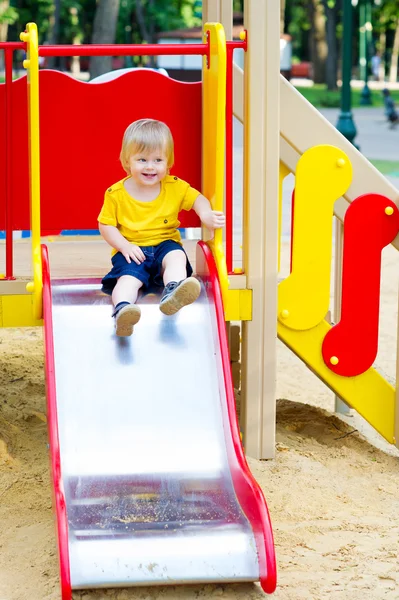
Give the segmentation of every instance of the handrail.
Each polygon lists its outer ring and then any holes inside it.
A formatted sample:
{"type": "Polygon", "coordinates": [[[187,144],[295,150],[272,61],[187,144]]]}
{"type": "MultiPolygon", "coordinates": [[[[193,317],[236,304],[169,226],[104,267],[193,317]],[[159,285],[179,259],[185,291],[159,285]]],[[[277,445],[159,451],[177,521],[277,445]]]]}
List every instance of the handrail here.
{"type": "Polygon", "coordinates": [[[5,70],[5,125],[4,129],[5,133],[5,193],[5,239],[6,261],[6,268],[5,279],[10,280],[15,279],[13,272],[13,217],[11,176],[12,170],[12,154],[11,150],[12,138],[12,104],[13,50],[4,46],[5,70]]]}
{"type": "MultiPolygon", "coordinates": [[[[223,212],[224,180],[226,95],[226,43],[224,30],[221,24],[207,23],[204,27],[204,35],[208,37],[210,48],[210,57],[208,63],[203,65],[203,185],[204,195],[209,199],[214,210],[223,212]]],[[[223,246],[223,234],[222,229],[215,229],[213,240],[207,242],[214,255],[219,277],[225,311],[227,306],[229,285],[227,269],[223,246]]]]}
{"type": "Polygon", "coordinates": [[[39,51],[39,56],[112,56],[116,55],[121,56],[140,56],[163,55],[209,55],[209,44],[203,44],[92,44],[72,45],[40,46],[39,51]]]}
{"type": "Polygon", "coordinates": [[[20,39],[27,44],[27,58],[22,64],[27,70],[28,86],[29,131],[30,189],[31,226],[32,236],[32,252],[33,282],[29,282],[26,287],[27,291],[32,293],[34,319],[41,319],[43,310],[42,293],[43,286],[42,277],[42,264],[40,240],[41,229],[40,222],[40,151],[39,128],[39,87],[38,36],[36,23],[27,23],[27,31],[20,34],[20,39]]]}

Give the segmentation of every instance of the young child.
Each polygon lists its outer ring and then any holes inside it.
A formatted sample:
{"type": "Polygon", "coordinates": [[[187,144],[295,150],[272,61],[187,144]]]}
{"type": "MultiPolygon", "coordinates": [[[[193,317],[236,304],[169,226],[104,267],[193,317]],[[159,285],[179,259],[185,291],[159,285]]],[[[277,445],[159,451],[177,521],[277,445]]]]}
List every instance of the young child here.
{"type": "Polygon", "coordinates": [[[130,124],[124,133],[120,159],[127,176],[106,190],[103,206],[98,218],[100,233],[112,248],[112,269],[102,280],[102,292],[112,295],[116,332],[119,337],[132,335],[134,326],[140,319],[140,308],[135,304],[139,290],[153,283],[165,286],[160,303],[160,310],[167,315],[173,315],[184,306],[194,302],[200,294],[200,282],[191,276],[193,271],[181,243],[178,214],[182,210],[194,210],[207,228],[213,230],[224,226],[225,218],[222,212],[213,211],[208,200],[190,185],[177,177],[168,175],[174,161],[174,144],[170,130],[164,122],[148,119],[143,119],[130,124]]]}

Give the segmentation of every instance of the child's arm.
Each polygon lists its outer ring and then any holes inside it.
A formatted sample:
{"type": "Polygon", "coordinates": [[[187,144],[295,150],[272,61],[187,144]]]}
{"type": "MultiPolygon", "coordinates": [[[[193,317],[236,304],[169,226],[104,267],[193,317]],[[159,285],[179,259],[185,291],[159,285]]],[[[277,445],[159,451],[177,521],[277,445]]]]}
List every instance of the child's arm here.
{"type": "Polygon", "coordinates": [[[193,207],[194,210],[199,217],[202,223],[208,227],[208,229],[212,230],[224,227],[225,225],[225,217],[223,212],[217,211],[212,210],[211,204],[207,198],[200,194],[195,201],[193,207]]]}
{"type": "Polygon", "coordinates": [[[102,236],[108,244],[123,255],[128,263],[131,263],[131,258],[136,264],[140,264],[145,261],[145,256],[139,246],[132,244],[127,240],[126,240],[115,226],[103,224],[104,223],[99,222],[99,230],[102,236]]]}

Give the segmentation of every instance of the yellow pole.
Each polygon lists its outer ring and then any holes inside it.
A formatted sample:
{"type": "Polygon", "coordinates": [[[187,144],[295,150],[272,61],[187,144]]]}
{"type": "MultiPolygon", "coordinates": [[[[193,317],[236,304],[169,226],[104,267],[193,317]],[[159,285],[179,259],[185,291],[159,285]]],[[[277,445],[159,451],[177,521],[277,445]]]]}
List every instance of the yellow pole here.
{"type": "Polygon", "coordinates": [[[29,133],[30,194],[30,202],[32,249],[33,282],[29,282],[26,287],[27,291],[32,292],[33,313],[34,319],[42,319],[42,273],[40,228],[40,151],[39,128],[39,72],[38,49],[38,36],[36,23],[28,23],[25,32],[21,33],[20,40],[27,43],[27,58],[22,65],[27,69],[28,87],[29,133]]]}
{"type": "MultiPolygon", "coordinates": [[[[223,26],[218,23],[205,23],[204,28],[204,43],[208,42],[209,35],[210,52],[209,63],[206,56],[203,61],[203,193],[210,201],[214,210],[223,211],[224,179],[225,133],[226,76],[226,41],[223,26]]],[[[224,253],[222,229],[216,229],[213,241],[208,242],[214,255],[218,271],[225,311],[227,311],[229,281],[224,253]]]]}

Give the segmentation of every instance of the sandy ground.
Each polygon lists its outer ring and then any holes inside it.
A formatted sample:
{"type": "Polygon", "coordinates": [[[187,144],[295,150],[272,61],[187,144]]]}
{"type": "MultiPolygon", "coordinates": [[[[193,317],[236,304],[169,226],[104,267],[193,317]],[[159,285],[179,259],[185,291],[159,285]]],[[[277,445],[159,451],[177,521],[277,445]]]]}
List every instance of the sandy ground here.
{"type": "MultiPolygon", "coordinates": [[[[399,453],[374,434],[369,442],[358,430],[364,426],[354,415],[345,422],[333,415],[334,397],[289,351],[278,344],[277,450],[275,461],[260,461],[249,458],[249,464],[267,499],[274,529],[278,566],[279,584],[274,597],[279,600],[315,600],[331,598],[335,600],[397,600],[399,596],[398,566],[399,506],[398,491],[399,453]]],[[[60,598],[56,547],[48,461],[42,333],[40,329],[2,329],[0,333],[0,561],[0,600],[54,600],[60,598]]],[[[220,597],[230,600],[257,600],[264,597],[258,585],[236,584],[111,590],[74,593],[74,600],[185,600],[220,597]]],[[[398,266],[396,254],[390,247],[384,256],[380,343],[377,365],[393,381],[395,374],[398,266]]],[[[108,260],[108,252],[101,243],[89,243],[97,257],[97,270],[89,273],[82,252],[88,242],[77,243],[75,253],[70,252],[70,243],[49,244],[53,272],[59,276],[69,276],[72,268],[83,274],[100,276],[108,260]]],[[[16,244],[16,261],[20,274],[29,251],[26,244],[16,244]]]]}

